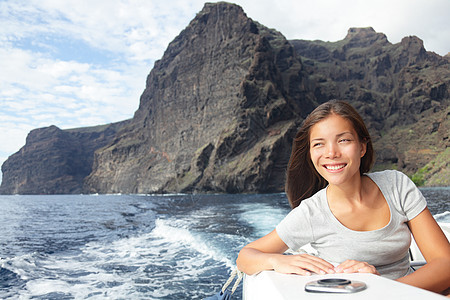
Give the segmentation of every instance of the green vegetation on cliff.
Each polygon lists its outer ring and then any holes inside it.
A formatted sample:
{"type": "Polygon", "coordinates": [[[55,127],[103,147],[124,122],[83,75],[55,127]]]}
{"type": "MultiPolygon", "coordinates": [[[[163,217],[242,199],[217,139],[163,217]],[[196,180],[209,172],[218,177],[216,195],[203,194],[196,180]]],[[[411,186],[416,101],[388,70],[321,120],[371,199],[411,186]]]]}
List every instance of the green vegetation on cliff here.
{"type": "Polygon", "coordinates": [[[439,154],[431,161],[421,168],[415,173],[411,177],[415,184],[419,186],[424,186],[422,185],[431,186],[450,186],[450,172],[448,167],[450,160],[450,148],[446,148],[444,151],[439,154]]]}

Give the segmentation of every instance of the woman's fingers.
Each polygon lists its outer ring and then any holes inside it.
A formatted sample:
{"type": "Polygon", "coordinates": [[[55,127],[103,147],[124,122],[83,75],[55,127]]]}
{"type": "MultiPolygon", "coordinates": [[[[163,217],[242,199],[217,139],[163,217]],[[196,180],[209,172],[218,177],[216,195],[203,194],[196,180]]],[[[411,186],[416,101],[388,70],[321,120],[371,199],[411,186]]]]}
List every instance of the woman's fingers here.
{"type": "Polygon", "coordinates": [[[328,269],[332,269],[333,270],[334,268],[333,264],[330,263],[321,258],[314,256],[306,254],[302,254],[299,256],[307,257],[312,260],[315,261],[323,266],[328,269]]]}
{"type": "Polygon", "coordinates": [[[341,273],[350,268],[354,265],[356,261],[352,260],[346,260],[335,268],[335,270],[337,273],[341,273]]]}
{"type": "Polygon", "coordinates": [[[302,263],[303,267],[315,273],[320,274],[335,273],[334,270],[334,266],[328,262],[318,257],[306,254],[302,254],[298,255],[294,255],[297,259],[299,261],[302,263]]]}
{"type": "Polygon", "coordinates": [[[335,268],[332,264],[318,257],[306,254],[300,254],[298,255],[283,255],[277,256],[274,266],[274,270],[281,273],[286,273],[304,275],[311,275],[311,273],[322,274],[347,273],[370,273],[379,275],[379,274],[375,267],[367,263],[354,260],[347,260],[335,268]]]}
{"type": "Polygon", "coordinates": [[[353,260],[347,260],[335,268],[335,272],[340,273],[370,273],[379,275],[379,274],[375,267],[371,265],[366,262],[362,262],[353,260]]]}
{"type": "Polygon", "coordinates": [[[303,254],[298,255],[285,255],[279,258],[277,263],[274,268],[276,272],[286,273],[290,273],[302,275],[311,275],[311,271],[312,272],[319,274],[335,273],[332,265],[324,260],[311,255],[303,254]]]}
{"type": "Polygon", "coordinates": [[[276,268],[275,271],[278,272],[288,274],[296,274],[306,276],[310,276],[311,274],[311,272],[306,268],[294,265],[289,265],[283,268],[276,268]]]}

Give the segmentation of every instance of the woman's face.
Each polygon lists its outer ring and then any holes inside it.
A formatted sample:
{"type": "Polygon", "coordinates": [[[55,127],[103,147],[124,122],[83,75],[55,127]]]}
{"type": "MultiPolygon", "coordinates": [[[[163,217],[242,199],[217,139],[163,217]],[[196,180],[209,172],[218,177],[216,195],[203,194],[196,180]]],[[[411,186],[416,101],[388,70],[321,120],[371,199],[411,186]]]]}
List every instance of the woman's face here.
{"type": "Polygon", "coordinates": [[[366,151],[366,144],[360,142],[357,134],[351,122],[335,114],[331,114],[330,116],[314,125],[310,131],[310,154],[312,162],[320,175],[331,185],[340,185],[348,183],[352,183],[354,179],[360,176],[359,170],[361,159],[364,155],[366,151]]]}

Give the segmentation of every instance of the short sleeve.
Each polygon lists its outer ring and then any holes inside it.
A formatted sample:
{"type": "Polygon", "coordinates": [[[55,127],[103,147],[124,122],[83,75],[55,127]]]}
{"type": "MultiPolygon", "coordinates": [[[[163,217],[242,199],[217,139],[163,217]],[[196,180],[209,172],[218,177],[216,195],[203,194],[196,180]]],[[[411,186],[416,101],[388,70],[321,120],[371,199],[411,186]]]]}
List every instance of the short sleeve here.
{"type": "Polygon", "coordinates": [[[394,170],[395,178],[400,195],[400,203],[403,210],[408,220],[412,220],[426,208],[427,204],[426,199],[414,183],[409,177],[402,173],[394,170]]]}
{"type": "Polygon", "coordinates": [[[301,247],[313,241],[313,235],[312,228],[310,222],[310,216],[308,207],[302,203],[290,212],[276,227],[276,231],[279,236],[287,246],[291,249],[295,251],[301,247]]]}

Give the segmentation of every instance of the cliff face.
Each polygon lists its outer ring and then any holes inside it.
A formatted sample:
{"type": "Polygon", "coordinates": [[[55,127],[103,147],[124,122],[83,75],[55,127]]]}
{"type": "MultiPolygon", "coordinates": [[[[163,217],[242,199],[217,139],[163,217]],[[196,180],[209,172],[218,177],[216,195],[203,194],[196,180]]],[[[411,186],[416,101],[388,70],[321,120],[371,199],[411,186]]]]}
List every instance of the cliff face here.
{"type": "Polygon", "coordinates": [[[119,127],[127,122],[120,122],[113,124],[95,127],[66,130],[62,130],[55,126],[37,129],[30,132],[26,140],[26,145],[13,155],[2,165],[3,179],[0,188],[0,194],[56,194],[81,193],[83,188],[83,179],[92,172],[93,156],[94,151],[110,142],[119,127]]]}
{"type": "Polygon", "coordinates": [[[283,190],[285,170],[289,156],[292,138],[304,117],[318,104],[334,98],[345,99],[352,103],[365,118],[375,141],[379,168],[393,167],[415,175],[417,180],[429,184],[448,185],[449,107],[450,68],[448,58],[425,51],[421,40],[415,37],[404,38],[401,43],[391,45],[384,35],[369,28],[352,28],[345,39],[334,43],[302,40],[288,41],[278,32],[267,28],[248,18],[239,6],[226,3],[208,4],[174,40],[150,73],[137,111],[131,120],[101,127],[60,130],[54,126],[32,131],[28,136],[26,145],[4,163],[1,193],[135,193],[214,191],[219,192],[271,192],[283,190]]]}
{"type": "Polygon", "coordinates": [[[147,80],[147,87],[142,95],[140,105],[130,126],[121,131],[114,143],[96,153],[94,170],[86,180],[86,187],[89,192],[122,192],[141,193],[171,191],[209,191],[232,192],[279,190],[283,186],[284,170],[288,159],[290,138],[299,120],[298,115],[304,115],[314,107],[302,84],[301,62],[295,57],[293,48],[280,33],[268,29],[247,18],[240,7],[224,3],[207,4],[183,32],[170,44],[161,60],[156,63],[147,80]]]}

